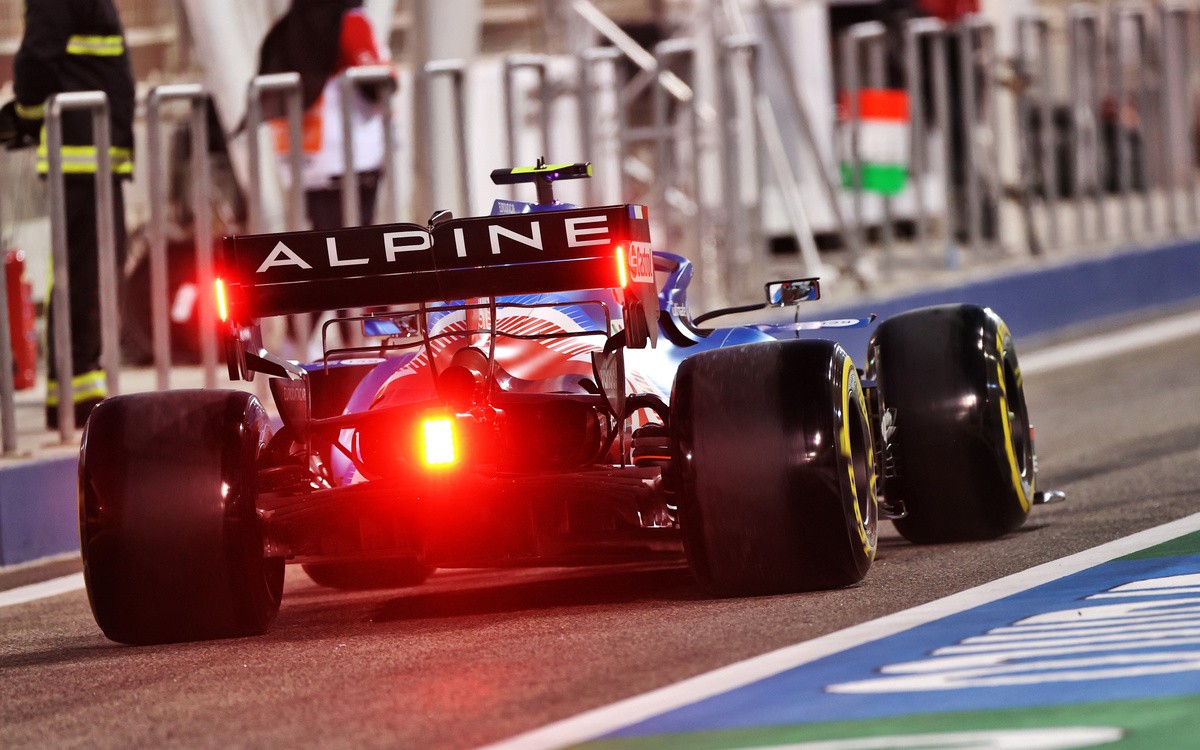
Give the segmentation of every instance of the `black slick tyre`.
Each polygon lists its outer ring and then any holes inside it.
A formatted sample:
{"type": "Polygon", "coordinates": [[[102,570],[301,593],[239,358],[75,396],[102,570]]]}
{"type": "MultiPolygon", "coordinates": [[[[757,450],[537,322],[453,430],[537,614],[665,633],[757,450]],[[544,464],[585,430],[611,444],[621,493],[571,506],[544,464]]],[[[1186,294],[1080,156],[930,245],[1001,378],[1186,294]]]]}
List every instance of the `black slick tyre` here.
{"type": "Polygon", "coordinates": [[[435,569],[412,558],[320,563],[308,563],[301,565],[304,571],[317,585],[342,590],[369,590],[411,587],[424,583],[435,569]]]}
{"type": "Polygon", "coordinates": [[[910,311],[881,323],[869,348],[869,371],[877,380],[880,409],[895,426],[887,446],[894,463],[894,476],[885,477],[882,489],[885,498],[900,498],[909,514],[894,523],[903,537],[920,544],[997,538],[1020,527],[1028,515],[1035,491],[1035,463],[1032,435],[1019,366],[1010,331],[992,310],[970,305],[948,305],[910,311]]]}
{"type": "Polygon", "coordinates": [[[125,644],[147,644],[250,635],[264,632],[279,610],[283,579],[283,558],[265,558],[262,526],[255,507],[257,457],[270,436],[267,414],[254,396],[245,392],[196,390],[137,394],[106,399],[95,409],[84,431],[79,472],[80,528],[85,581],[93,615],[106,637],[125,644]]]}
{"type": "Polygon", "coordinates": [[[859,376],[843,349],[833,342],[796,340],[747,345],[701,353],[684,361],[677,374],[671,402],[672,468],[680,493],[680,518],[689,565],[706,589],[721,595],[753,595],[842,587],[863,579],[876,552],[878,515],[871,431],[859,376]]]}

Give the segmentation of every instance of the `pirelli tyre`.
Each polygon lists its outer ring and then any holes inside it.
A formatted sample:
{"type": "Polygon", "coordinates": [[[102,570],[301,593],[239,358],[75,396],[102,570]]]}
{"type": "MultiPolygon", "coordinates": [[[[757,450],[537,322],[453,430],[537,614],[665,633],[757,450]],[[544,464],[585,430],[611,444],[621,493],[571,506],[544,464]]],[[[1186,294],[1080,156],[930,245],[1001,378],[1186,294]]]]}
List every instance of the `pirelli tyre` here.
{"type": "Polygon", "coordinates": [[[1017,356],[1009,329],[992,310],[970,305],[948,305],[911,311],[886,320],[875,332],[869,348],[869,373],[876,378],[884,431],[891,431],[887,450],[895,465],[881,487],[885,498],[902,500],[908,515],[894,524],[902,535],[915,543],[934,543],[996,538],[1016,529],[1026,520],[1035,493],[1035,465],[1032,435],[1017,356]]]}
{"type": "Polygon", "coordinates": [[[700,353],[684,361],[677,374],[671,401],[672,472],[679,491],[680,518],[689,566],[708,590],[721,595],[763,594],[840,587],[862,580],[876,553],[878,512],[872,438],[860,378],[845,350],[833,342],[796,340],[746,345],[700,353]]]}
{"type": "Polygon", "coordinates": [[[246,392],[194,390],[120,396],[103,401],[92,414],[84,431],[79,472],[80,528],[85,580],[93,615],[106,637],[125,644],[146,644],[250,635],[264,632],[279,610],[283,579],[283,558],[265,558],[263,532],[256,510],[256,459],[270,436],[267,416],[257,398],[246,392]]]}
{"type": "Polygon", "coordinates": [[[342,590],[369,590],[399,588],[415,586],[425,582],[435,569],[412,558],[321,563],[308,563],[301,565],[304,571],[317,585],[342,590]]]}

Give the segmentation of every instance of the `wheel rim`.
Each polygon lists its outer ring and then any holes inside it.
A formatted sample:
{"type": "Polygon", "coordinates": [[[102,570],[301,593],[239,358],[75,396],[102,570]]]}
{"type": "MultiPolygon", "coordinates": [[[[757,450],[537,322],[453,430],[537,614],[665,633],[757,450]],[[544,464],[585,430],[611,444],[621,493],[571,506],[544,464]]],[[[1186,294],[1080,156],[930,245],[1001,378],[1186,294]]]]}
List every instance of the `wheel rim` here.
{"type": "Polygon", "coordinates": [[[873,521],[875,517],[872,466],[873,458],[868,440],[868,429],[863,416],[861,403],[856,399],[852,403],[847,417],[851,443],[851,467],[853,472],[856,492],[854,500],[858,507],[858,515],[862,523],[862,530],[872,548],[875,543],[875,533],[873,521]]]}

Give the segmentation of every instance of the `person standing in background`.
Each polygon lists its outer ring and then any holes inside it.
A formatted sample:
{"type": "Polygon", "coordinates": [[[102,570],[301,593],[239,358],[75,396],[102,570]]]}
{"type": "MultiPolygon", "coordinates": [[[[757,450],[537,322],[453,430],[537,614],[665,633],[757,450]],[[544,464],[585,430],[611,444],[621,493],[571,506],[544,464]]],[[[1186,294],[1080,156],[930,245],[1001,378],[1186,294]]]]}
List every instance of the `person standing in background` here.
{"type": "MultiPolygon", "coordinates": [[[[109,97],[114,221],[118,268],[124,263],[126,235],[122,184],[133,174],[133,126],[135,85],[122,25],[113,0],[27,0],[24,4],[24,34],[13,64],[15,101],[6,105],[16,130],[25,143],[38,142],[37,171],[44,176],[48,171],[48,156],[44,121],[46,101],[52,94],[101,90],[109,97]]],[[[82,426],[93,408],[107,395],[106,376],[100,365],[99,274],[95,181],[98,157],[92,134],[90,111],[67,111],[62,118],[70,298],[71,345],[73,367],[71,388],[76,424],[82,426]]],[[[53,336],[55,311],[51,308],[48,329],[50,333],[46,418],[48,428],[57,429],[59,400],[53,336]]]]}
{"type": "MultiPolygon", "coordinates": [[[[288,11],[269,31],[260,50],[259,75],[294,71],[300,73],[303,102],[303,140],[304,162],[301,178],[305,188],[307,213],[313,229],[324,230],[344,227],[339,184],[345,171],[341,119],[341,93],[337,76],[348,67],[383,63],[387,58],[378,51],[371,25],[358,0],[294,0],[288,11]]],[[[369,224],[373,221],[375,199],[383,161],[383,120],[378,99],[357,89],[351,109],[355,168],[359,183],[361,214],[354,223],[369,224]]],[[[277,153],[285,157],[289,146],[286,122],[272,120],[277,153]]],[[[281,159],[286,181],[292,179],[285,159],[281,159]]]]}

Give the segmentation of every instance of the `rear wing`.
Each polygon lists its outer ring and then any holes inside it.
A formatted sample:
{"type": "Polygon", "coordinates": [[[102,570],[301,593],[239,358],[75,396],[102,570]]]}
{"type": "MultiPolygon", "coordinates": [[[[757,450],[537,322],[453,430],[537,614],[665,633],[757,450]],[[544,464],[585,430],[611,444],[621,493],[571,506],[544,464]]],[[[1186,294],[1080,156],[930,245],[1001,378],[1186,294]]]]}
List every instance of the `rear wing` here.
{"type": "Polygon", "coordinates": [[[657,299],[646,207],[627,205],[450,220],[431,229],[410,223],[342,229],[228,237],[223,240],[217,269],[226,291],[226,321],[236,327],[253,325],[259,318],[318,311],[586,289],[624,289],[628,346],[642,346],[657,333],[657,299]]]}

